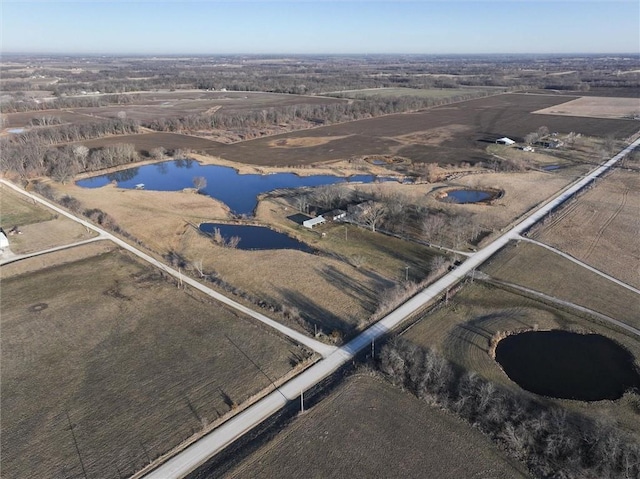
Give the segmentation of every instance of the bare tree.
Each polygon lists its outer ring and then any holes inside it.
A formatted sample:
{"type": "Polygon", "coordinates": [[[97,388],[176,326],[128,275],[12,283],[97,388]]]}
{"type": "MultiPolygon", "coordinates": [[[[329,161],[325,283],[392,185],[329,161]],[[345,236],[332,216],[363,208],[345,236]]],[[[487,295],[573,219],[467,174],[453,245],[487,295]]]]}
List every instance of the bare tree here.
{"type": "Polygon", "coordinates": [[[443,215],[438,213],[433,213],[427,215],[422,221],[422,230],[424,238],[429,242],[437,240],[441,237],[442,229],[445,224],[445,219],[443,215]]]}
{"type": "Polygon", "coordinates": [[[193,178],[193,184],[195,188],[198,192],[207,187],[207,181],[205,177],[199,176],[197,176],[193,178]]]}
{"type": "Polygon", "coordinates": [[[357,220],[363,224],[371,228],[372,233],[376,231],[376,227],[385,216],[387,211],[385,205],[378,202],[370,201],[361,205],[357,215],[357,220]]]}
{"type": "Polygon", "coordinates": [[[149,155],[154,159],[156,160],[160,160],[164,159],[166,155],[166,151],[164,147],[156,147],[158,148],[154,148],[149,151],[149,155]]]}

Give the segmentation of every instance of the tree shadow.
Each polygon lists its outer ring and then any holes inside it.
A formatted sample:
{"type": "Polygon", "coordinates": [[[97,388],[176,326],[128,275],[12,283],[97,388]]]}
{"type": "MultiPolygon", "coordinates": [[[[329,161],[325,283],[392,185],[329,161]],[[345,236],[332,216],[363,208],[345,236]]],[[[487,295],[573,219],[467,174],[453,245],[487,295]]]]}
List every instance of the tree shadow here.
{"type": "Polygon", "coordinates": [[[354,299],[361,303],[364,309],[369,312],[373,313],[376,309],[380,293],[393,285],[393,282],[385,279],[375,273],[362,270],[359,272],[375,284],[373,288],[369,285],[349,276],[345,273],[330,265],[326,267],[321,271],[321,275],[326,279],[328,283],[333,285],[354,299]]]}
{"type": "Polygon", "coordinates": [[[282,295],[284,302],[300,311],[301,317],[312,325],[318,325],[318,332],[323,332],[327,335],[333,331],[339,331],[346,335],[350,334],[356,326],[344,320],[317,303],[312,299],[296,291],[288,289],[282,289],[278,291],[282,295]]]}

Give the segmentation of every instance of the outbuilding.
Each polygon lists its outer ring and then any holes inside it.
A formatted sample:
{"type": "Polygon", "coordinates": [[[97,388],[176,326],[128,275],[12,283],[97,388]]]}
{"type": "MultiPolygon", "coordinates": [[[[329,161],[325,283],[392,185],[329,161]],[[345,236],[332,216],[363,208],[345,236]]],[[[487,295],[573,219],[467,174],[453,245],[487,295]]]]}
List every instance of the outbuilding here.
{"type": "Polygon", "coordinates": [[[319,224],[325,223],[325,221],[326,221],[322,215],[321,215],[314,218],[307,220],[302,223],[304,227],[311,229],[315,226],[319,224]]]}
{"type": "Polygon", "coordinates": [[[516,143],[515,141],[507,137],[503,137],[496,140],[496,142],[497,144],[508,145],[508,146],[513,145],[516,143]]]}

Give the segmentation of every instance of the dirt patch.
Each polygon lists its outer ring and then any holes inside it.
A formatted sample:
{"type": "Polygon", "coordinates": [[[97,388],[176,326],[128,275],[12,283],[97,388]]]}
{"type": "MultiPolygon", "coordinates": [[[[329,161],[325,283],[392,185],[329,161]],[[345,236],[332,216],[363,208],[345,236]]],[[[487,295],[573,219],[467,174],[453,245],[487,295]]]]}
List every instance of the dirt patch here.
{"type": "Polygon", "coordinates": [[[346,138],[344,135],[339,137],[311,137],[303,138],[305,137],[293,138],[285,138],[274,140],[268,143],[269,146],[273,148],[301,148],[312,147],[326,144],[336,140],[346,138]]]}
{"type": "Polygon", "coordinates": [[[508,459],[483,435],[461,421],[392,386],[378,378],[363,375],[350,378],[328,397],[303,415],[297,417],[273,438],[222,477],[228,478],[265,476],[300,477],[313,470],[313,477],[348,477],[352,478],[397,477],[400,471],[404,477],[473,478],[507,478],[528,477],[521,466],[508,459]]]}
{"type": "Polygon", "coordinates": [[[394,137],[394,139],[406,144],[438,146],[447,141],[453,140],[455,138],[459,135],[466,133],[471,129],[469,125],[459,125],[454,124],[446,126],[433,128],[426,131],[413,133],[394,137]]]}
{"type": "Polygon", "coordinates": [[[182,290],[163,279],[160,271],[142,264],[126,253],[115,251],[103,255],[2,280],[1,394],[3,417],[1,445],[3,476],[16,477],[53,477],[60,475],[83,475],[78,458],[80,453],[88,477],[129,476],[152,460],[216,421],[260,391],[272,387],[268,378],[281,378],[308,355],[305,351],[252,321],[209,302],[195,292],[182,290]],[[48,307],[29,308],[47,303],[48,307]]]}
{"type": "Polygon", "coordinates": [[[583,97],[558,105],[536,111],[534,113],[538,114],[570,116],[596,118],[617,119],[635,119],[640,118],[640,99],[636,98],[625,98],[599,97],[591,96],[589,97],[583,97]]]}

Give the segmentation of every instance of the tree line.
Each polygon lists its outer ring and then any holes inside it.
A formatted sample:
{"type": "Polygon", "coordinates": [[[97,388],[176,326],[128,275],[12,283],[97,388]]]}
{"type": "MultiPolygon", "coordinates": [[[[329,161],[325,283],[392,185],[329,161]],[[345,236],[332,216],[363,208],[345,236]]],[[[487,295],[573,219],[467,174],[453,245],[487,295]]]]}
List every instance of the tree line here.
{"type": "Polygon", "coordinates": [[[405,388],[419,398],[458,416],[480,430],[514,457],[525,463],[535,477],[556,478],[640,478],[640,443],[607,423],[591,421],[581,416],[572,415],[562,408],[542,402],[503,388],[471,371],[462,370],[433,350],[415,345],[407,340],[397,337],[389,341],[380,353],[378,365],[380,371],[395,385],[405,388]]]}

